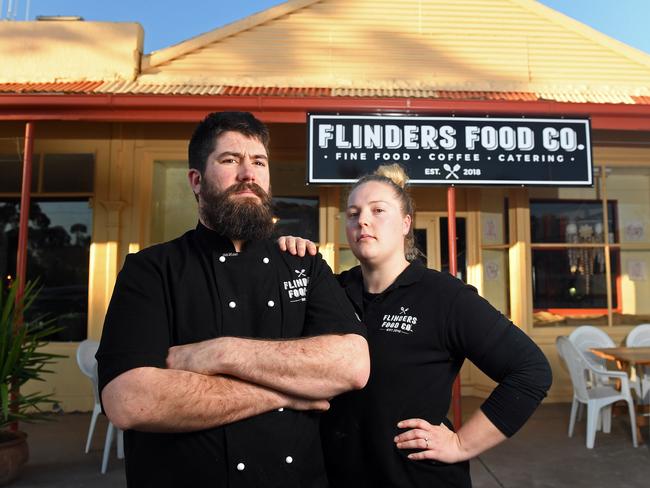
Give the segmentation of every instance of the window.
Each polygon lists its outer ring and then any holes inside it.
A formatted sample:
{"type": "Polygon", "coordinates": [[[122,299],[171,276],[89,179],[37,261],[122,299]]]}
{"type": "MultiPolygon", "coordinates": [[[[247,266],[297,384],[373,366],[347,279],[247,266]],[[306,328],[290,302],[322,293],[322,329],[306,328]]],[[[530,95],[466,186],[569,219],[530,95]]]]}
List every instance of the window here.
{"type": "MultiPolygon", "coordinates": [[[[32,161],[32,174],[31,191],[35,194],[44,193],[48,194],[57,193],[79,193],[90,194],[93,190],[94,168],[94,154],[45,154],[43,155],[34,155],[32,161]]],[[[0,154],[0,194],[7,194],[20,195],[22,182],[22,155],[7,155],[0,154]]]]}
{"type": "MultiPolygon", "coordinates": [[[[69,341],[85,340],[87,331],[88,274],[92,221],[92,213],[87,199],[75,200],[47,200],[39,198],[31,201],[28,236],[27,281],[37,280],[42,288],[37,299],[26,313],[28,319],[39,317],[54,319],[58,326],[64,328],[50,340],[69,341]]],[[[18,201],[0,201],[0,271],[8,282],[15,277],[20,205],[18,201]]]]}
{"type": "Polygon", "coordinates": [[[299,236],[317,243],[320,241],[319,234],[319,199],[316,197],[273,197],[273,204],[274,216],[276,220],[275,230],[275,234],[279,236],[284,235],[290,235],[299,236]]]}
{"type": "MultiPolygon", "coordinates": [[[[87,338],[89,258],[92,230],[92,210],[89,199],[92,195],[94,172],[94,156],[90,154],[47,154],[34,156],[32,179],[32,189],[28,233],[27,280],[38,280],[41,287],[40,294],[26,314],[29,319],[40,317],[52,319],[63,329],[50,339],[57,341],[79,341],[87,338]]],[[[0,275],[5,282],[15,280],[20,204],[19,200],[22,172],[22,163],[18,157],[0,155],[0,171],[7,171],[8,179],[1,178],[0,191],[0,275]]]]}
{"type": "Polygon", "coordinates": [[[181,160],[171,160],[169,161],[155,161],[153,166],[152,211],[150,231],[150,244],[164,242],[178,237],[187,231],[196,227],[198,220],[197,202],[192,192],[187,179],[188,165],[187,161],[181,160]]]}
{"type": "MultiPolygon", "coordinates": [[[[456,267],[457,272],[456,277],[467,283],[466,242],[466,219],[463,217],[456,217],[456,254],[457,258],[456,267]]],[[[445,272],[449,272],[449,229],[448,231],[449,220],[446,216],[440,219],[440,248],[441,266],[440,271],[445,272]]]]}
{"type": "Polygon", "coordinates": [[[347,241],[346,233],[347,217],[347,205],[348,191],[337,189],[338,195],[339,211],[337,217],[337,227],[335,248],[337,252],[337,263],[335,271],[338,274],[357,266],[359,262],[353,253],[347,241]]]}
{"type": "MultiPolygon", "coordinates": [[[[602,201],[576,200],[530,201],[533,277],[533,306],[535,310],[546,310],[562,314],[585,312],[607,314],[608,302],[604,228],[609,234],[609,242],[616,242],[616,202],[607,202],[607,223],[605,227],[605,210],[602,201]],[[545,244],[557,244],[557,247],[544,247],[545,244]]],[[[611,259],[612,273],[612,306],[615,310],[618,305],[618,294],[616,290],[616,278],[618,274],[618,252],[614,252],[611,259]]]]}
{"type": "Polygon", "coordinates": [[[530,211],[534,326],[563,325],[634,325],[650,321],[650,288],[648,270],[650,263],[650,168],[597,167],[594,189],[530,189],[530,211]],[[556,192],[555,198],[549,198],[551,192],[556,192]]]}
{"type": "MultiPolygon", "coordinates": [[[[0,193],[20,193],[22,181],[22,159],[17,155],[0,155],[0,174],[3,178],[0,178],[0,193]]],[[[35,155],[32,160],[32,173],[31,192],[37,191],[37,187],[39,174],[39,157],[35,155]]]]}

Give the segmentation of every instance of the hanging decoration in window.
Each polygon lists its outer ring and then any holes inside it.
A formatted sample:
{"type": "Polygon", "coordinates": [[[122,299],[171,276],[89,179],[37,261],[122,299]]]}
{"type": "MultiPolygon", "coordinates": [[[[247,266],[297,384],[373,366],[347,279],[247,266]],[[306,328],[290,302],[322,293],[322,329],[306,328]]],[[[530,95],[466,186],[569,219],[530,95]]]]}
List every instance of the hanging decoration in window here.
{"type": "MultiPolygon", "coordinates": [[[[589,295],[591,286],[591,279],[596,269],[599,274],[604,273],[604,250],[600,248],[581,247],[568,249],[568,253],[570,272],[574,275],[580,275],[584,277],[586,295],[589,295]]],[[[603,225],[599,222],[593,225],[588,223],[577,224],[572,220],[566,227],[566,242],[570,244],[596,244],[604,242],[603,233],[603,225]]]]}

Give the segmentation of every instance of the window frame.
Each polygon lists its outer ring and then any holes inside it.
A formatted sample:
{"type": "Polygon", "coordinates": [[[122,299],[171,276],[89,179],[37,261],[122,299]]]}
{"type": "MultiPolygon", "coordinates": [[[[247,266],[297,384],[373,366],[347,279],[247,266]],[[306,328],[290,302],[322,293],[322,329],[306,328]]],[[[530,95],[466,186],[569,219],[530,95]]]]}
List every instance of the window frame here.
{"type": "Polygon", "coordinates": [[[530,238],[531,260],[531,270],[533,262],[532,256],[535,250],[550,251],[566,251],[579,248],[596,249],[602,249],[605,256],[605,267],[606,299],[608,304],[606,307],[588,308],[542,307],[534,307],[535,296],[532,297],[533,313],[542,312],[548,312],[556,315],[569,316],[608,314],[609,310],[620,313],[623,309],[622,298],[621,253],[618,232],[618,204],[616,200],[603,198],[599,199],[554,198],[533,198],[529,200],[529,210],[536,203],[561,203],[566,204],[591,202],[600,204],[602,210],[601,217],[601,223],[606,230],[603,234],[603,243],[595,243],[539,242],[533,242],[532,229],[532,216],[531,220],[531,234],[530,238]],[[611,261],[613,257],[613,252],[616,252],[618,274],[615,278],[615,287],[607,284],[612,282],[612,270],[611,261]],[[609,208],[611,204],[613,213],[611,219],[614,236],[614,242],[609,242],[609,208]],[[612,307],[614,293],[610,294],[610,287],[612,292],[616,292],[616,307],[612,307]]]}

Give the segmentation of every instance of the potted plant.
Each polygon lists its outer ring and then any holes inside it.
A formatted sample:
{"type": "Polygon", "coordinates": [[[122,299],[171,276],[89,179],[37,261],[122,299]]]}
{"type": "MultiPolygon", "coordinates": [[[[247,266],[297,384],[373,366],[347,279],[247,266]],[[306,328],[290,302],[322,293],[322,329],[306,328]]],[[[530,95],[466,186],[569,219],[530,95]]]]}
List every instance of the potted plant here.
{"type": "Polygon", "coordinates": [[[34,421],[47,419],[43,406],[54,403],[51,394],[34,393],[24,394],[19,390],[29,380],[43,381],[42,374],[50,372],[46,367],[64,356],[43,352],[41,348],[46,344],[46,337],[59,330],[49,321],[44,321],[40,318],[35,320],[23,321],[23,314],[32,304],[38,293],[35,283],[27,283],[22,295],[18,296],[18,282],[6,287],[0,283],[0,468],[0,485],[5,484],[16,478],[21,467],[28,460],[28,449],[25,434],[16,429],[18,421],[34,421]]]}

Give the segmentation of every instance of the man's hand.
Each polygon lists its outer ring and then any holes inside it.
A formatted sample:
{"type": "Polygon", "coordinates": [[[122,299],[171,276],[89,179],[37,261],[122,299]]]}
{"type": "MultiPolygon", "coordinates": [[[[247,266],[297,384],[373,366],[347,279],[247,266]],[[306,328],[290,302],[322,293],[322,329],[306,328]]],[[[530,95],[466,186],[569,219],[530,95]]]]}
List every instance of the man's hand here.
{"type": "Polygon", "coordinates": [[[301,257],[304,257],[306,253],[313,256],[317,254],[318,251],[315,243],[309,240],[293,236],[282,236],[278,238],[278,244],[281,250],[289,253],[293,255],[297,255],[301,257]]]}
{"type": "Polygon", "coordinates": [[[296,396],[289,395],[285,395],[287,402],[287,408],[294,410],[301,411],[307,411],[311,410],[320,411],[325,411],[329,410],[330,406],[329,401],[324,399],[318,400],[307,399],[296,396]]]}
{"type": "Polygon", "coordinates": [[[169,349],[166,360],[167,368],[171,369],[189,371],[205,375],[214,375],[221,372],[219,368],[220,349],[218,346],[219,339],[211,339],[205,341],[179,346],[174,346],[169,349]]]}

